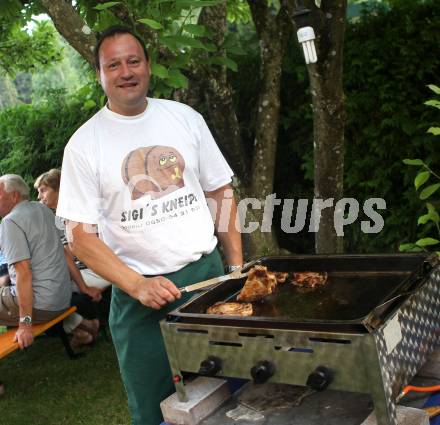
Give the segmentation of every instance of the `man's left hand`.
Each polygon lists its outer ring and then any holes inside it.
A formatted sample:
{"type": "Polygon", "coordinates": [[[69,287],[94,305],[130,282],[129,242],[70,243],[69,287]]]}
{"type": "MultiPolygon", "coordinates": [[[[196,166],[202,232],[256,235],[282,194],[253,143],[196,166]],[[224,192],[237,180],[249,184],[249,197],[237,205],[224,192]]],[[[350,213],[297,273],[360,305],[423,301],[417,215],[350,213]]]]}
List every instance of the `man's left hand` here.
{"type": "Polygon", "coordinates": [[[20,349],[23,349],[29,347],[33,342],[34,338],[32,332],[31,326],[25,325],[24,326],[20,326],[17,331],[14,338],[14,342],[18,342],[20,349]]]}

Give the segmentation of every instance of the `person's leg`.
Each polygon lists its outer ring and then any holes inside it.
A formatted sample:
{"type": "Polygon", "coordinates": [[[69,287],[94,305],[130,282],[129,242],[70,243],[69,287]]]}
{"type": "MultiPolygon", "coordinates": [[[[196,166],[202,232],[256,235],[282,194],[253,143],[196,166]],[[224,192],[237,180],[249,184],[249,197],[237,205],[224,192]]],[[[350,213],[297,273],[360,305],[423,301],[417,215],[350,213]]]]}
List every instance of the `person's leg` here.
{"type": "Polygon", "coordinates": [[[75,328],[77,328],[79,324],[83,321],[83,317],[79,314],[75,312],[66,317],[63,321],[63,325],[64,331],[68,334],[72,333],[73,332],[75,328]]]}
{"type": "MultiPolygon", "coordinates": [[[[129,406],[133,425],[159,425],[163,418],[160,409],[160,402],[174,392],[174,387],[165,348],[160,330],[159,321],[165,317],[167,313],[190,298],[192,294],[187,294],[177,301],[157,311],[144,306],[117,288],[114,288],[111,305],[110,320],[110,326],[119,362],[122,377],[128,397],[129,406]]],[[[165,276],[171,280],[180,287],[223,274],[223,268],[219,254],[216,250],[211,254],[177,272],[165,276]]]]}
{"type": "Polygon", "coordinates": [[[32,320],[34,324],[45,323],[50,321],[54,319],[67,310],[65,309],[57,311],[47,311],[43,310],[33,309],[32,316],[32,320]]]}
{"type": "Polygon", "coordinates": [[[65,319],[63,321],[63,328],[66,334],[72,335],[71,344],[72,348],[76,348],[85,345],[91,344],[96,338],[98,327],[91,321],[84,319],[81,315],[76,312],[74,312],[65,319]]]}
{"type": "MultiPolygon", "coordinates": [[[[8,326],[18,326],[19,320],[19,310],[18,301],[16,297],[12,295],[10,286],[0,288],[0,324],[8,326]]],[[[32,316],[32,320],[34,324],[45,323],[57,317],[66,310],[52,311],[33,309],[32,316]]]]}
{"type": "Polygon", "coordinates": [[[19,321],[19,309],[18,304],[16,298],[12,295],[10,286],[6,286],[4,287],[0,287],[0,324],[8,326],[17,326],[19,321]]]}
{"type": "Polygon", "coordinates": [[[77,311],[80,315],[89,320],[94,320],[98,318],[98,312],[97,303],[93,302],[91,297],[86,294],[73,292],[71,299],[71,305],[77,307],[77,311]]]}

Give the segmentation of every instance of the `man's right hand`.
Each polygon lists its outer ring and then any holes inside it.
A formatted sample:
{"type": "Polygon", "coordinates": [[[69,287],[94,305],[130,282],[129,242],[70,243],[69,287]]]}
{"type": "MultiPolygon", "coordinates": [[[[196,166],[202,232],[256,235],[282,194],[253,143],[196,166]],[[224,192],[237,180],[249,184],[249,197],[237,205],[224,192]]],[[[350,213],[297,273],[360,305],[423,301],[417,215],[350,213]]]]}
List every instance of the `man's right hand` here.
{"type": "Polygon", "coordinates": [[[145,306],[158,310],[165,305],[174,301],[177,299],[181,298],[181,292],[170,280],[162,276],[156,276],[158,277],[148,278],[144,277],[137,282],[134,297],[145,306]]]}
{"type": "Polygon", "coordinates": [[[34,339],[31,326],[27,325],[20,325],[16,333],[14,338],[14,342],[18,342],[20,350],[28,347],[32,344],[34,339]]]}

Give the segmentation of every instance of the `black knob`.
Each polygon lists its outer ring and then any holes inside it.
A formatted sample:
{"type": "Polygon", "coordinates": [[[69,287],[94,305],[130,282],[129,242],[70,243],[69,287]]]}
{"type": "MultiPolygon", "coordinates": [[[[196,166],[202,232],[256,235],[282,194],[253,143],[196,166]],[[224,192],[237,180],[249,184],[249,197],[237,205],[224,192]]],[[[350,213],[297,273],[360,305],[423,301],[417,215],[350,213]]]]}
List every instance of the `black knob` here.
{"type": "Polygon", "coordinates": [[[208,358],[201,362],[199,371],[198,373],[202,375],[210,376],[214,376],[215,375],[221,370],[222,366],[222,362],[220,358],[213,356],[209,356],[208,358]]]}
{"type": "Polygon", "coordinates": [[[322,390],[326,389],[333,379],[333,372],[328,368],[324,366],[319,366],[309,375],[307,381],[306,385],[318,391],[322,391],[322,390]]]}
{"type": "Polygon", "coordinates": [[[254,366],[252,367],[250,372],[254,382],[258,384],[266,382],[270,377],[274,375],[275,371],[275,366],[270,362],[265,360],[259,362],[254,366]]]}

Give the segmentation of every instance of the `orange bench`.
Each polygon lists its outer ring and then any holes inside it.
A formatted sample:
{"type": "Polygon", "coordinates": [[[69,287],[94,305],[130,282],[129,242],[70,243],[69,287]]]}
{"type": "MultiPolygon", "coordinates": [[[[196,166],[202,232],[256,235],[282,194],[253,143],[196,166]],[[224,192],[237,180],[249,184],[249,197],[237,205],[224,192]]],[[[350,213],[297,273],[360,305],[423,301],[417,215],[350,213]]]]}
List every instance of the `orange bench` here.
{"type": "MultiPolygon", "coordinates": [[[[76,307],[70,307],[70,308],[52,320],[44,323],[32,325],[32,330],[34,337],[38,336],[47,330],[58,325],[57,331],[62,340],[68,354],[73,358],[77,357],[70,346],[67,336],[62,327],[62,320],[71,314],[76,311],[76,307]]],[[[8,355],[19,348],[18,342],[14,342],[14,339],[17,328],[11,328],[6,332],[0,335],[0,359],[8,355]]]]}

